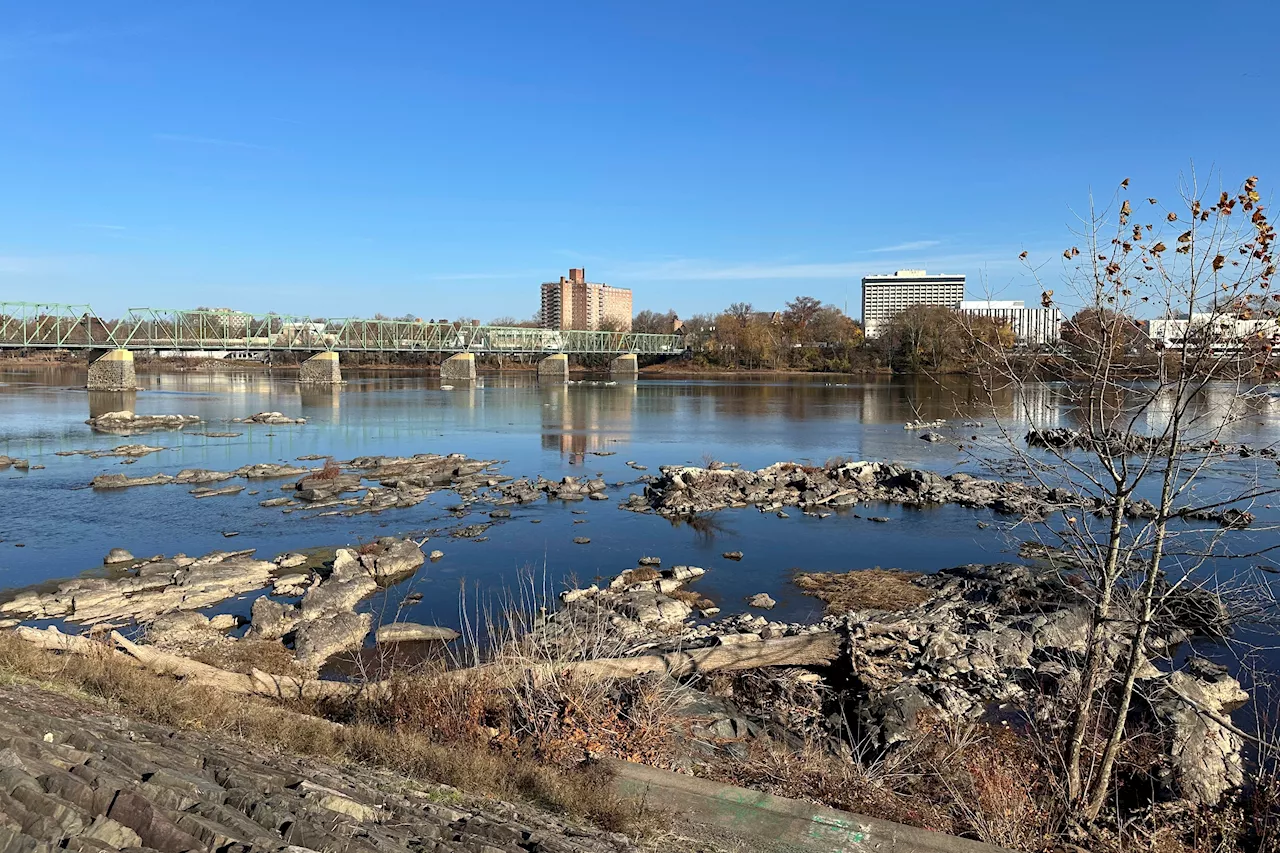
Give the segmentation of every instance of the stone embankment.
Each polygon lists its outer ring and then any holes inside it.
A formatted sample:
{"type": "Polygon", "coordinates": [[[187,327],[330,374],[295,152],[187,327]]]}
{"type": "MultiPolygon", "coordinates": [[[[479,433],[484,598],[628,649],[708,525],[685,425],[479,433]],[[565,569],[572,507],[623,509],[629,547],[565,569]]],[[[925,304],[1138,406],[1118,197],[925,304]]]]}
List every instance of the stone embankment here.
{"type": "MultiPolygon", "coordinates": [[[[944,475],[895,464],[862,461],[817,468],[784,461],[756,471],[728,468],[704,468],[688,466],[661,466],[661,475],[647,484],[643,495],[634,494],[620,507],[634,512],[655,512],[675,519],[728,508],[754,506],[764,512],[776,512],[786,507],[796,507],[808,515],[822,516],[833,508],[850,507],[863,503],[891,503],[912,506],[951,504],[990,510],[1036,522],[1062,510],[1101,511],[1096,503],[1063,488],[1048,488],[1037,484],[983,479],[963,472],[944,475]]],[[[1206,509],[1184,508],[1177,514],[1188,519],[1211,521],[1228,528],[1246,528],[1255,520],[1251,512],[1232,507],[1206,509]]],[[[1136,498],[1125,505],[1126,516],[1136,519],[1155,519],[1158,509],[1148,501],[1136,498]]]]}
{"type": "Polygon", "coordinates": [[[265,756],[223,736],[178,731],[99,709],[66,696],[22,685],[0,687],[0,851],[8,853],[103,853],[123,849],[139,853],[266,853],[270,851],[333,851],[339,853],[621,853],[633,849],[624,836],[567,824],[538,810],[469,797],[456,789],[353,765],[340,766],[279,753],[265,756]]]}

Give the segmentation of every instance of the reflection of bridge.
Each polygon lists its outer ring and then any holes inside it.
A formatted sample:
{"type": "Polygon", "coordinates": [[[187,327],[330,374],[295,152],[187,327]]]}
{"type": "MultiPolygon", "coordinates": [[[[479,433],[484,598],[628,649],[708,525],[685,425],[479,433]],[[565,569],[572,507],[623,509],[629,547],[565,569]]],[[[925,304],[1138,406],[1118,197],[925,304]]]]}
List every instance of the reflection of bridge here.
{"type": "MultiPolygon", "coordinates": [[[[47,303],[0,302],[0,348],[84,348],[106,353],[98,383],[111,387],[132,383],[132,351],[259,353],[282,351],[322,354],[308,361],[301,378],[311,381],[338,382],[337,352],[456,354],[441,372],[448,379],[474,378],[474,355],[630,355],[615,371],[634,371],[634,355],[673,355],[684,349],[680,336],[623,332],[504,327],[472,323],[341,318],[333,319],[214,310],[129,309],[123,320],[102,320],[89,306],[47,303]]],[[[551,361],[541,373],[556,376],[568,363],[562,358],[551,361]]],[[[91,368],[90,385],[96,385],[91,368]]]]}

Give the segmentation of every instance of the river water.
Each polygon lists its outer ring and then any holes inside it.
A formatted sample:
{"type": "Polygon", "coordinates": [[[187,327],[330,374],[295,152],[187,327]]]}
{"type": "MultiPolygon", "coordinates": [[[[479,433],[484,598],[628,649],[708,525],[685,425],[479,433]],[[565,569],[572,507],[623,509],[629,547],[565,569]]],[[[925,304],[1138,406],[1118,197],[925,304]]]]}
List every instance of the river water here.
{"type": "MultiPolygon", "coordinates": [[[[261,500],[279,495],[280,481],[255,482],[239,495],[196,500],[179,484],[102,492],[86,488],[96,474],[122,472],[134,476],[195,467],[228,470],[250,463],[294,461],[298,456],[449,453],[503,461],[502,473],[513,476],[601,474],[611,484],[608,502],[541,503],[513,508],[512,517],[491,527],[484,542],[434,537],[425,550],[440,548],[446,556],[368,605],[382,609],[412,591],[424,596],[400,618],[457,627],[462,586],[472,600],[517,587],[529,574],[552,590],[614,576],[646,555],[708,569],[696,587],[730,614],[745,609],[745,598],[763,590],[780,602],[770,616],[788,621],[817,617],[822,605],[795,590],[789,580],[795,569],[837,571],[879,566],[928,571],[966,563],[1013,559],[1026,530],[1008,530],[989,512],[950,506],[922,510],[888,506],[814,519],[792,510],[788,519],[750,509],[721,511],[708,531],[618,509],[616,504],[644,488],[628,461],[648,467],[715,459],[756,468],[782,460],[819,464],[833,456],[896,462],[939,471],[976,470],[953,444],[924,442],[902,425],[917,418],[947,418],[949,435],[992,437],[994,426],[963,425],[992,414],[985,394],[962,377],[941,387],[927,379],[868,381],[816,377],[753,380],[643,379],[635,383],[546,385],[527,375],[484,376],[475,388],[443,390],[437,377],[344,371],[349,383],[335,390],[302,388],[294,379],[253,372],[140,375],[137,395],[89,394],[82,369],[12,368],[0,371],[0,454],[28,459],[43,470],[0,472],[0,590],[71,577],[100,566],[108,549],[122,546],[139,556],[254,548],[262,559],[302,548],[351,545],[385,535],[427,531],[460,523],[444,509],[457,501],[448,491],[416,507],[374,515],[315,517],[258,506],[261,500]],[[127,438],[91,433],[85,418],[122,407],[142,413],[196,413],[206,422],[186,430],[127,438]],[[136,441],[167,448],[123,467],[117,458],[54,455],[59,451],[108,448],[136,441]],[[227,423],[264,410],[308,418],[305,425],[267,426],[227,423]],[[202,437],[196,431],[239,432],[235,438],[202,437]],[[724,560],[723,551],[744,551],[741,562],[724,560]],[[573,545],[576,536],[590,536],[590,545],[573,545]]],[[[1041,414],[1040,425],[1071,425],[1052,384],[996,401],[1000,415],[1015,426],[1027,406],[1041,414]]],[[[1280,413],[1265,401],[1233,429],[1232,439],[1262,446],[1280,439],[1280,413]]],[[[487,507],[477,507],[469,521],[486,520],[487,507]]],[[[1226,405],[1209,391],[1204,406],[1226,405]]]]}

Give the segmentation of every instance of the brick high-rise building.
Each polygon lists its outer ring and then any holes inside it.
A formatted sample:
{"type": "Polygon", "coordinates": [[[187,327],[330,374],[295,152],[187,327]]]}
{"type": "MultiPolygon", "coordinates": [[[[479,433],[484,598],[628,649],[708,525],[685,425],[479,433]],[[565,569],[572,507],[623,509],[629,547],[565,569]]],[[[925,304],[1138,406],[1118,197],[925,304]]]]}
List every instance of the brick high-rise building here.
{"type": "Polygon", "coordinates": [[[632,295],[629,289],[613,287],[606,284],[586,282],[584,268],[572,268],[567,278],[562,276],[558,282],[549,282],[541,284],[541,318],[543,327],[564,330],[572,329],[595,330],[606,328],[622,331],[630,331],[632,326],[632,295]]]}

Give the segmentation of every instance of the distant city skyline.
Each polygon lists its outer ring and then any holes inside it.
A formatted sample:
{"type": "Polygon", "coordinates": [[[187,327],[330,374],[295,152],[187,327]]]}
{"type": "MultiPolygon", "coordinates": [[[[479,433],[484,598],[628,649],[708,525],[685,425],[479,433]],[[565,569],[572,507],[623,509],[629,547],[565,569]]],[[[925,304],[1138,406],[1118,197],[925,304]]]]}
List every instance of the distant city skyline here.
{"type": "MultiPolygon", "coordinates": [[[[1269,138],[1278,120],[1254,104],[1277,80],[1262,54],[1205,63],[1187,80],[1129,82],[1239,38],[1239,19],[1179,0],[1151,10],[1110,4],[955,6],[856,5],[824,0],[786,9],[758,0],[688,4],[665,0],[634,6],[564,2],[534,7],[508,0],[476,6],[390,2],[367,7],[282,3],[266,14],[260,4],[114,4],[69,0],[10,8],[0,40],[0,183],[0,298],[89,303],[106,315],[134,306],[229,305],[248,312],[297,311],[318,315],[529,316],[538,308],[536,284],[571,266],[634,293],[634,309],[708,314],[740,300],[770,310],[801,294],[856,312],[862,276],[916,267],[966,275],[970,297],[1038,301],[1039,289],[1017,260],[1026,249],[1051,279],[1092,189],[1104,203],[1125,176],[1140,194],[1170,198],[1193,162],[1230,183],[1258,173],[1264,198],[1280,183],[1276,153],[1256,140],[1269,138]],[[1189,104],[1205,103],[1243,130],[1227,134],[1214,122],[1176,121],[1189,104]],[[557,51],[590,51],[591,63],[554,61],[557,51]]],[[[1280,11],[1259,3],[1248,15],[1251,31],[1269,32],[1280,11]]]]}

